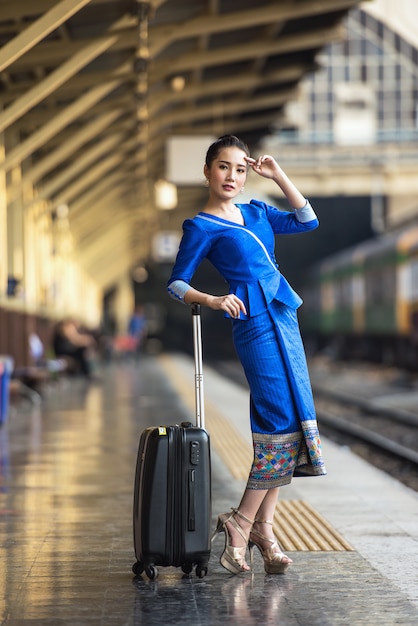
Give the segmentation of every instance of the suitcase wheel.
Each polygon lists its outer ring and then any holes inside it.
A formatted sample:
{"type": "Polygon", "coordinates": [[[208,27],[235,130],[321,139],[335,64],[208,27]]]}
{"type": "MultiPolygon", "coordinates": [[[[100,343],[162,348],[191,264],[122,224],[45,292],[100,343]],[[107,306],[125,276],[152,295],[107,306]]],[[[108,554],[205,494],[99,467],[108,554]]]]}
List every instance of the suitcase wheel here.
{"type": "Polygon", "coordinates": [[[137,576],[141,576],[145,568],[143,563],[139,561],[138,561],[134,563],[132,567],[132,570],[136,577],[137,576]]]}
{"type": "Polygon", "coordinates": [[[153,565],[147,565],[145,568],[145,572],[149,579],[152,580],[153,580],[158,577],[159,573],[158,569],[153,565]]]}
{"type": "Polygon", "coordinates": [[[188,575],[192,572],[193,568],[193,565],[190,563],[184,563],[181,568],[183,572],[187,575],[188,575]]]}
{"type": "Polygon", "coordinates": [[[207,575],[208,571],[208,568],[205,566],[197,565],[196,570],[196,574],[198,578],[203,578],[207,575]]]}

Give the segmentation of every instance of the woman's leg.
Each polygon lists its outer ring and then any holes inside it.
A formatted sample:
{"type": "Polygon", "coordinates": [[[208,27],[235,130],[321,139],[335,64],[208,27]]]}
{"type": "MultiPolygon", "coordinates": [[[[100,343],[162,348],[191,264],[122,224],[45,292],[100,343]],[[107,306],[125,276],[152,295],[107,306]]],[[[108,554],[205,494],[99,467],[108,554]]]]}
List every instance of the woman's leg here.
{"type": "MultiPolygon", "coordinates": [[[[276,541],[273,531],[272,524],[279,494],[279,487],[266,490],[262,490],[246,489],[239,505],[238,510],[248,521],[237,514],[234,515],[236,521],[239,525],[246,536],[248,536],[252,528],[250,521],[254,520],[254,529],[266,539],[262,539],[258,534],[256,537],[257,544],[263,549],[271,548],[276,541]]],[[[230,538],[230,545],[237,547],[245,547],[245,541],[240,533],[236,529],[233,524],[228,522],[227,525],[230,538]]],[[[285,563],[292,563],[291,559],[283,554],[281,561],[285,563]]]]}
{"type": "Polygon", "coordinates": [[[279,487],[267,490],[266,494],[261,503],[259,508],[256,513],[255,520],[269,520],[273,521],[275,511],[278,499],[279,493],[279,487]]]}
{"type": "Polygon", "coordinates": [[[250,538],[259,548],[262,552],[266,570],[267,573],[283,573],[288,565],[294,562],[288,556],[282,553],[273,531],[273,521],[279,493],[279,488],[268,490],[255,516],[250,538]]]}
{"type": "MultiPolygon", "coordinates": [[[[244,534],[248,536],[252,526],[253,521],[269,490],[262,490],[246,489],[238,507],[239,512],[249,520],[248,521],[236,514],[234,517],[244,532],[244,534]]],[[[246,545],[244,539],[232,524],[228,523],[228,530],[230,537],[232,546],[237,547],[242,547],[246,545]]]]}
{"type": "Polygon", "coordinates": [[[268,490],[258,490],[246,489],[239,505],[238,509],[234,509],[236,512],[232,514],[233,520],[225,522],[226,531],[229,537],[227,544],[233,548],[242,548],[239,554],[240,560],[239,562],[243,572],[251,569],[245,561],[245,552],[255,516],[260,507],[268,490]]]}
{"type": "MultiPolygon", "coordinates": [[[[279,487],[265,490],[246,489],[239,505],[238,510],[247,518],[257,523],[257,520],[266,520],[273,521],[276,506],[279,494],[279,487]]],[[[231,538],[231,543],[233,546],[240,547],[244,545],[243,539],[236,530],[228,527],[231,538]]],[[[246,534],[250,532],[252,525],[241,518],[237,520],[246,534]]],[[[274,537],[272,527],[269,525],[264,534],[273,540],[274,537]]]]}

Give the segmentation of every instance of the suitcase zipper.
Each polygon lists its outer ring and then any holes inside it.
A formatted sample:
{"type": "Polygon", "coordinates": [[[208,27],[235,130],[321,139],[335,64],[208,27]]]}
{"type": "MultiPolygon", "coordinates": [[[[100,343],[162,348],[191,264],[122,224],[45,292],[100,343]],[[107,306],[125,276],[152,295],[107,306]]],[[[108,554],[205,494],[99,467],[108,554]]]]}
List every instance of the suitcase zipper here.
{"type": "Polygon", "coordinates": [[[183,564],[185,549],[185,533],[186,529],[185,510],[185,490],[184,457],[184,451],[186,439],[185,434],[185,429],[181,427],[176,429],[177,437],[177,447],[176,445],[177,457],[176,469],[177,471],[176,482],[177,486],[176,490],[177,496],[175,504],[176,509],[175,513],[176,525],[176,530],[174,550],[173,556],[178,567],[183,564]]]}
{"type": "Polygon", "coordinates": [[[170,557],[171,564],[174,566],[180,565],[180,557],[183,547],[181,539],[183,532],[182,514],[183,508],[182,504],[183,500],[182,471],[182,440],[183,431],[177,427],[169,427],[169,434],[170,442],[169,449],[170,457],[168,460],[168,501],[169,505],[167,515],[167,519],[171,521],[167,529],[167,553],[170,557]]]}
{"type": "Polygon", "coordinates": [[[167,475],[167,516],[166,539],[166,551],[170,564],[175,565],[174,560],[174,550],[176,531],[175,498],[176,473],[177,457],[177,453],[176,432],[174,427],[168,427],[168,444],[167,475]]]}

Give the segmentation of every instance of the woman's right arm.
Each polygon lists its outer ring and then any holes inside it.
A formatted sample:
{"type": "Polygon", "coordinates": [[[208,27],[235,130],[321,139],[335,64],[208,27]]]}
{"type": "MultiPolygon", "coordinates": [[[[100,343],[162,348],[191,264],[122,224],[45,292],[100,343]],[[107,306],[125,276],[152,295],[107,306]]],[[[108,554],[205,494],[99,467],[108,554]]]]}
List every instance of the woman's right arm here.
{"type": "Polygon", "coordinates": [[[183,225],[183,234],[176,260],[171,276],[168,282],[168,289],[170,296],[188,305],[197,303],[215,310],[223,310],[232,317],[239,317],[241,311],[246,314],[245,306],[241,300],[233,294],[217,296],[197,290],[190,285],[190,281],[201,262],[207,255],[210,249],[210,240],[205,232],[198,228],[193,220],[186,220],[183,225]]]}
{"type": "Polygon", "coordinates": [[[168,283],[168,289],[170,296],[188,305],[196,303],[206,306],[214,310],[222,310],[227,313],[233,318],[239,318],[241,310],[246,316],[246,309],[244,303],[233,293],[220,296],[216,296],[196,289],[182,279],[177,279],[168,283]]]}
{"type": "Polygon", "coordinates": [[[214,310],[222,310],[227,313],[233,318],[239,318],[241,310],[245,316],[246,314],[246,310],[243,302],[234,294],[228,294],[220,296],[216,296],[197,290],[192,287],[190,287],[184,295],[184,302],[189,305],[196,303],[206,306],[214,310]]]}

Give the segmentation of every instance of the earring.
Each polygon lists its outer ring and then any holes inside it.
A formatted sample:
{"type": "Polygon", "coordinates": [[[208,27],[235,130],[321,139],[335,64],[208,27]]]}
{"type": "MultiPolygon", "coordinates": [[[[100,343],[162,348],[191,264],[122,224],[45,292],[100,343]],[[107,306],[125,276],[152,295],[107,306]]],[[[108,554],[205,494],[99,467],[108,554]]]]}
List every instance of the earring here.
{"type": "Polygon", "coordinates": [[[209,180],[206,178],[205,177],[204,185],[208,187],[209,185],[209,180]]]}
{"type": "Polygon", "coordinates": [[[240,193],[244,193],[245,189],[245,187],[242,187],[240,191],[240,193]]]}

